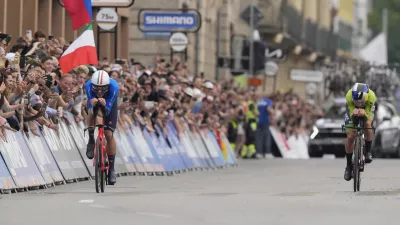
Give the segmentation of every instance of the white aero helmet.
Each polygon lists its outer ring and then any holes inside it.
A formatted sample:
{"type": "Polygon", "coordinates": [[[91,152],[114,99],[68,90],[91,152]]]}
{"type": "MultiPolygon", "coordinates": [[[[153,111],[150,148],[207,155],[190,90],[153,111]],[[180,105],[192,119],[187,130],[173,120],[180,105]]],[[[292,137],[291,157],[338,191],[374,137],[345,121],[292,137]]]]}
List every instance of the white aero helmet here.
{"type": "Polygon", "coordinates": [[[102,70],[97,70],[99,71],[94,72],[91,79],[92,84],[96,86],[106,86],[110,84],[110,79],[109,75],[106,71],[102,70]]]}
{"type": "Polygon", "coordinates": [[[92,89],[97,92],[100,91],[107,91],[110,83],[110,79],[109,75],[106,71],[102,70],[99,70],[94,73],[93,74],[91,79],[92,85],[92,89]]]}

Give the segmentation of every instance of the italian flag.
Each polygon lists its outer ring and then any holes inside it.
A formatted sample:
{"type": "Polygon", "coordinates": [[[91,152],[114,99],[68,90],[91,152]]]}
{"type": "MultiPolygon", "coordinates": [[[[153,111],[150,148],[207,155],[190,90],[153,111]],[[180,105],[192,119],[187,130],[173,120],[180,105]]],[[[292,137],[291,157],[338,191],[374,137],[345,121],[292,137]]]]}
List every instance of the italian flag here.
{"type": "Polygon", "coordinates": [[[61,69],[63,73],[67,73],[77,66],[89,64],[96,65],[98,64],[98,59],[95,44],[94,36],[91,22],[84,32],[70,45],[68,49],[64,52],[59,61],[61,69]]]}

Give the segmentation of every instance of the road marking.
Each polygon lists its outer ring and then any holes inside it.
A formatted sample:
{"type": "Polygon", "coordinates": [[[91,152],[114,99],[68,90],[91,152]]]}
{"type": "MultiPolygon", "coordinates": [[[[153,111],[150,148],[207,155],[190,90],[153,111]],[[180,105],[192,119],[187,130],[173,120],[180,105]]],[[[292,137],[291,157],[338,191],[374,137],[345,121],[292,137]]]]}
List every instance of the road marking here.
{"type": "Polygon", "coordinates": [[[106,206],[102,205],[94,204],[89,205],[90,207],[99,208],[108,208],[106,206]]]}
{"type": "Polygon", "coordinates": [[[160,214],[156,213],[142,212],[136,212],[136,214],[146,216],[158,217],[167,218],[172,218],[173,216],[169,214],[160,214]]]}
{"type": "Polygon", "coordinates": [[[334,154],[324,154],[322,158],[325,159],[335,159],[336,158],[334,154]]]}
{"type": "Polygon", "coordinates": [[[94,203],[94,200],[90,199],[86,200],[80,200],[79,203],[86,204],[90,204],[94,203]]]}

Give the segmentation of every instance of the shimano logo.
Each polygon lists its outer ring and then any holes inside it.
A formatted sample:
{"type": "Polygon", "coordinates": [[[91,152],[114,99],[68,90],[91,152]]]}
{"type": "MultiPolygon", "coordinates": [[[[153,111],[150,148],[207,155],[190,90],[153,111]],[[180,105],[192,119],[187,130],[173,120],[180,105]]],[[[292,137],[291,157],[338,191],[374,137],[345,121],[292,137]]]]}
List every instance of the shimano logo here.
{"type": "Polygon", "coordinates": [[[183,16],[146,16],[145,21],[146,24],[151,25],[193,25],[195,22],[193,17],[183,16]]]}

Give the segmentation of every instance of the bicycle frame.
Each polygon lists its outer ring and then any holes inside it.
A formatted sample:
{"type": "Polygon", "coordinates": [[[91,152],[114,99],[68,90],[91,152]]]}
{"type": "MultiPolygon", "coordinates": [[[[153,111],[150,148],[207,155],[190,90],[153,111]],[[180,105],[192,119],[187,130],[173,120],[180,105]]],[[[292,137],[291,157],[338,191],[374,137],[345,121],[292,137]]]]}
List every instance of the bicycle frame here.
{"type": "MultiPolygon", "coordinates": [[[[102,122],[103,123],[93,126],[98,128],[98,133],[95,146],[96,146],[98,145],[97,140],[100,140],[101,149],[101,171],[104,172],[104,171],[109,169],[108,167],[110,166],[106,165],[105,164],[105,157],[107,157],[105,143],[104,124],[104,111],[103,114],[102,122]]],[[[97,148],[95,147],[95,152],[93,160],[93,166],[96,166],[96,159],[97,153],[96,155],[97,148]]],[[[95,114],[94,112],[94,122],[96,122],[97,115],[97,111],[95,114]]]]}

